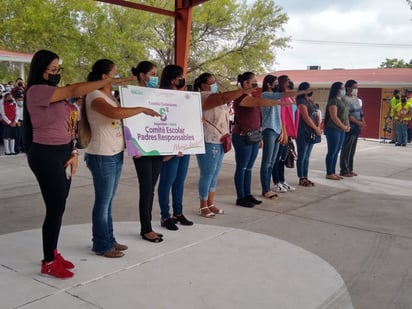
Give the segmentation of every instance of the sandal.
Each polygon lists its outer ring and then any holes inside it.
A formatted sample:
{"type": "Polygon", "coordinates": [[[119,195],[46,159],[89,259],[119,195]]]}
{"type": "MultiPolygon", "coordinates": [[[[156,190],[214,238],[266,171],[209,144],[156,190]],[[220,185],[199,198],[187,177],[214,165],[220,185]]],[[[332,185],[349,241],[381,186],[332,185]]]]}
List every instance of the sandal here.
{"type": "Polygon", "coordinates": [[[271,191],[267,191],[266,193],[262,194],[262,196],[270,199],[277,198],[278,196],[275,192],[271,191]]]}
{"type": "Polygon", "coordinates": [[[200,207],[198,214],[201,216],[208,218],[213,218],[215,215],[215,213],[214,213],[210,210],[208,206],[206,206],[201,208],[200,207]],[[208,212],[205,211],[207,208],[208,212]]]}
{"type": "Polygon", "coordinates": [[[335,180],[339,180],[342,178],[340,177],[339,176],[335,174],[330,174],[332,175],[326,175],[326,179],[335,180]]]}
{"type": "Polygon", "coordinates": [[[314,186],[314,183],[309,180],[305,177],[304,178],[300,178],[299,181],[299,185],[303,186],[305,187],[314,186]]]}
{"type": "Polygon", "coordinates": [[[309,182],[311,186],[315,186],[315,183],[306,178],[308,182],[309,182]]]}
{"type": "Polygon", "coordinates": [[[208,206],[209,210],[213,212],[211,213],[218,214],[224,214],[224,210],[218,208],[213,204],[212,204],[208,206]]]}

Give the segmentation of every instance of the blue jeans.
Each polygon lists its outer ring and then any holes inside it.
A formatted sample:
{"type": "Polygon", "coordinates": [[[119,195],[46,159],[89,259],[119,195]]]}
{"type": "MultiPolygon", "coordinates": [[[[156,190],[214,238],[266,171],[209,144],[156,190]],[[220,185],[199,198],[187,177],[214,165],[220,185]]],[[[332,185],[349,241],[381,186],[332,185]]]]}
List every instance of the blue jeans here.
{"type": "Polygon", "coordinates": [[[158,189],[158,197],[161,213],[161,218],[166,219],[170,218],[169,207],[169,198],[170,190],[172,190],[172,199],[173,215],[181,215],[183,212],[183,200],[184,184],[188,169],[190,159],[190,155],[185,155],[181,157],[175,156],[169,160],[163,163],[162,168],[160,173],[160,177],[158,189]]]}
{"type": "Polygon", "coordinates": [[[112,211],[112,202],[117,190],[123,163],[123,152],[111,156],[97,155],[85,153],[85,158],[86,164],[92,174],[95,193],[95,200],[92,215],[93,251],[97,253],[102,254],[112,249],[116,242],[113,232],[112,211]]]}
{"type": "Polygon", "coordinates": [[[408,142],[408,134],[407,123],[398,123],[396,124],[397,136],[397,144],[406,145],[408,142]]]}
{"type": "Polygon", "coordinates": [[[200,174],[198,187],[200,200],[207,200],[209,192],[215,192],[216,188],[218,175],[220,170],[224,154],[222,144],[205,143],[205,154],[197,154],[196,156],[198,164],[200,170],[200,174]]]}
{"type": "Polygon", "coordinates": [[[297,153],[297,159],[296,163],[297,171],[297,175],[299,178],[308,177],[309,160],[314,144],[305,142],[305,137],[303,131],[302,134],[298,134],[297,139],[296,137],[297,153]]]}
{"type": "Polygon", "coordinates": [[[263,194],[270,191],[270,186],[273,167],[278,154],[279,144],[277,140],[280,135],[271,129],[265,129],[262,133],[263,137],[263,141],[262,158],[260,172],[260,177],[262,188],[262,192],[263,194]]]}
{"type": "Polygon", "coordinates": [[[249,144],[245,144],[244,137],[237,134],[232,134],[232,143],[234,147],[235,152],[235,156],[236,166],[234,178],[235,186],[236,188],[237,198],[243,198],[247,196],[251,195],[251,191],[252,169],[258,153],[259,147],[259,143],[249,144]]]}
{"type": "Polygon", "coordinates": [[[345,131],[332,127],[325,127],[324,132],[326,136],[327,142],[328,151],[325,159],[326,167],[326,174],[329,175],[335,174],[335,170],[338,156],[342,146],[344,139],[345,135],[345,131]]]}

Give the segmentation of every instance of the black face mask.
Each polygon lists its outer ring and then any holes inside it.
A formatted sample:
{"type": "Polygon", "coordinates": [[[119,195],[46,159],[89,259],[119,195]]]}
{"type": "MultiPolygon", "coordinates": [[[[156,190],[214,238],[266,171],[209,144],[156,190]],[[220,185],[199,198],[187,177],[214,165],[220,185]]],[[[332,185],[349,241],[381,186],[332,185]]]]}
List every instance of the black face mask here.
{"type": "Polygon", "coordinates": [[[11,104],[12,103],[15,101],[12,99],[8,99],[7,102],[11,104]]]}
{"type": "Polygon", "coordinates": [[[394,97],[398,100],[401,98],[399,97],[401,96],[397,95],[394,97]]]}
{"type": "Polygon", "coordinates": [[[56,85],[60,82],[61,76],[60,74],[48,74],[48,79],[47,81],[49,85],[54,86],[58,86],[56,85]]]}
{"type": "Polygon", "coordinates": [[[180,89],[184,87],[185,85],[185,78],[181,78],[183,79],[179,79],[179,82],[176,86],[176,88],[180,89]]]}
{"type": "Polygon", "coordinates": [[[309,97],[311,97],[313,94],[313,92],[311,92],[306,95],[309,97]]]}

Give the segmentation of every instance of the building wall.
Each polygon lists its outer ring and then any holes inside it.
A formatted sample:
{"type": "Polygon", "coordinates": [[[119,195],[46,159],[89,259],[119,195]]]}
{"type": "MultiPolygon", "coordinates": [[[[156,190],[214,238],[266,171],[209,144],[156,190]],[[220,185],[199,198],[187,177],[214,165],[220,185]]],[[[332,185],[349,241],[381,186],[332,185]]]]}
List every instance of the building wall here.
{"type": "Polygon", "coordinates": [[[381,138],[380,128],[381,130],[381,121],[382,99],[382,88],[359,88],[358,97],[362,99],[363,105],[363,110],[367,126],[362,130],[361,137],[370,138],[381,138]]]}

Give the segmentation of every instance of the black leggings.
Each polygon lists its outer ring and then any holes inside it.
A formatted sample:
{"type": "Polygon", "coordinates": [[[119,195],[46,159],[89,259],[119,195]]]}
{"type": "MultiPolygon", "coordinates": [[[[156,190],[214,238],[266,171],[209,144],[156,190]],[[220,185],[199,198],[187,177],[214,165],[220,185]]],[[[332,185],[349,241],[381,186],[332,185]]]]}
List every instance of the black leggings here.
{"type": "Polygon", "coordinates": [[[152,231],[151,221],[152,217],[152,209],[154,197],[154,191],[160,172],[163,160],[163,156],[145,156],[138,158],[133,158],[139,182],[139,214],[141,226],[141,235],[146,234],[152,231]]]}
{"type": "Polygon", "coordinates": [[[54,146],[50,145],[45,145],[33,143],[30,148],[28,154],[28,162],[31,169],[36,177],[40,187],[42,195],[46,208],[46,213],[42,228],[43,246],[44,261],[49,262],[54,260],[54,251],[57,247],[58,240],[67,198],[70,189],[71,179],[67,180],[64,165],[69,159],[71,155],[71,144],[54,146]]]}

